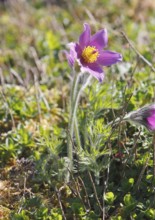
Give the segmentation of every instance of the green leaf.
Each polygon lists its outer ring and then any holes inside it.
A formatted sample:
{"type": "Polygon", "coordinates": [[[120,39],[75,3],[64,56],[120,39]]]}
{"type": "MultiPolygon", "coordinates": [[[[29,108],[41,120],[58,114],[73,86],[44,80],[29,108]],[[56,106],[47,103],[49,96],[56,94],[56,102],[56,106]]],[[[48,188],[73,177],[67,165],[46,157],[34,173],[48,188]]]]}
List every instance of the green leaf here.
{"type": "Polygon", "coordinates": [[[131,195],[130,193],[129,193],[125,195],[123,201],[124,199],[124,203],[127,207],[128,206],[134,203],[135,201],[131,195]]]}
{"type": "Polygon", "coordinates": [[[104,198],[107,203],[111,205],[111,203],[112,205],[115,199],[115,196],[113,192],[107,192],[104,197],[104,198]]]}

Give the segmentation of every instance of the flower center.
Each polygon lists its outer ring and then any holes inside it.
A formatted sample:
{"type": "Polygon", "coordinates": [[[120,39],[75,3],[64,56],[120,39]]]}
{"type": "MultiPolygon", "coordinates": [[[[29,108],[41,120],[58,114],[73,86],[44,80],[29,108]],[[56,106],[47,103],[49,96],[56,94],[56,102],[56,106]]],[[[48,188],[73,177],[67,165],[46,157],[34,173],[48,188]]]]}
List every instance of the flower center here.
{"type": "Polygon", "coordinates": [[[88,46],[84,48],[82,52],[82,57],[86,63],[94,63],[97,59],[99,55],[99,53],[95,46],[88,46]]]}

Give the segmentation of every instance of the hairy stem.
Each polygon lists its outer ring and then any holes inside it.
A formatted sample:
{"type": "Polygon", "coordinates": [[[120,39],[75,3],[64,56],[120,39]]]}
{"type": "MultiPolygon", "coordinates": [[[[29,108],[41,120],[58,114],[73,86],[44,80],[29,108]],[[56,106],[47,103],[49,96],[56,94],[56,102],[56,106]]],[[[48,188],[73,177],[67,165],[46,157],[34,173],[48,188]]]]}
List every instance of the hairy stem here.
{"type": "Polygon", "coordinates": [[[81,149],[81,143],[79,131],[77,119],[77,117],[75,117],[75,125],[74,126],[75,130],[76,144],[77,142],[78,151],[82,150],[81,149]]]}
{"type": "Polygon", "coordinates": [[[79,82],[83,74],[84,73],[81,73],[77,75],[74,72],[74,77],[72,85],[71,95],[70,106],[69,126],[69,131],[70,135],[68,135],[68,156],[70,161],[69,164],[69,168],[70,172],[72,170],[73,162],[73,147],[72,143],[74,132],[74,128],[75,130],[76,142],[77,142],[78,150],[81,149],[81,145],[77,121],[76,116],[78,105],[80,98],[81,94],[85,88],[86,88],[90,81],[92,77],[90,76],[88,77],[79,90],[78,91],[79,82]]]}

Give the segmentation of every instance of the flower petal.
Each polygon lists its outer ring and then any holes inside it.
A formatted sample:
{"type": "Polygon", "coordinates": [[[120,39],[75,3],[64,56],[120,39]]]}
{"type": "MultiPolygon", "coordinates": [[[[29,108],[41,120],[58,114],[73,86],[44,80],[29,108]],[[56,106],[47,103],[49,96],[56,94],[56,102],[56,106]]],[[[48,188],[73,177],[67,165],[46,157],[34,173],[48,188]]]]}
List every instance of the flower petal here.
{"type": "Polygon", "coordinates": [[[101,69],[99,65],[95,64],[92,64],[88,66],[83,67],[85,66],[83,66],[82,65],[81,70],[82,72],[86,72],[90,73],[90,74],[101,82],[103,81],[104,77],[104,73],[102,69],[101,69]]]}
{"type": "Polygon", "coordinates": [[[69,54],[66,50],[65,53],[69,66],[72,67],[73,67],[75,62],[75,59],[72,55],[72,51],[70,50],[69,54]]]}
{"type": "Polygon", "coordinates": [[[82,50],[79,44],[77,42],[75,45],[75,51],[77,55],[77,59],[78,57],[80,60],[81,56],[82,50]]]}
{"type": "Polygon", "coordinates": [[[79,44],[81,47],[82,48],[83,48],[88,45],[89,41],[90,41],[90,37],[91,33],[90,26],[89,25],[85,23],[84,26],[84,30],[82,34],[80,35],[79,40],[79,44]]]}
{"type": "Polygon", "coordinates": [[[111,51],[100,51],[100,54],[97,61],[99,65],[107,66],[111,66],[111,65],[116,63],[122,61],[122,55],[118,53],[111,51]]]}
{"type": "Polygon", "coordinates": [[[146,118],[148,125],[149,129],[151,130],[155,130],[155,111],[152,115],[146,118]]]}
{"type": "Polygon", "coordinates": [[[94,46],[100,50],[107,46],[108,41],[108,37],[107,30],[105,29],[103,29],[99,31],[91,37],[90,42],[90,46],[94,46]]]}
{"type": "Polygon", "coordinates": [[[76,44],[74,43],[69,43],[68,46],[70,49],[70,51],[69,52],[65,51],[64,50],[67,59],[68,61],[69,66],[72,67],[74,66],[75,61],[77,57],[77,54],[75,50],[76,44]]]}

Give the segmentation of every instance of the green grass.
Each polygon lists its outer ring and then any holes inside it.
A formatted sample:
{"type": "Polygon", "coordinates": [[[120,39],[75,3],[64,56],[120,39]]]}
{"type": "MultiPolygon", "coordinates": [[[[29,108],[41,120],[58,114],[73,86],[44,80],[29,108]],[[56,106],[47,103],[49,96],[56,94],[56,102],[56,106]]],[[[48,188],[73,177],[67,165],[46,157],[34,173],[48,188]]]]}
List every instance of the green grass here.
{"type": "Polygon", "coordinates": [[[136,127],[127,123],[123,123],[116,127],[106,126],[113,120],[126,112],[134,110],[154,101],[155,94],[154,89],[155,83],[153,70],[138,56],[120,32],[124,31],[133,45],[149,62],[154,63],[155,38],[154,27],[155,5],[153,1],[115,1],[111,0],[71,1],[54,1],[58,3],[47,4],[44,0],[24,1],[18,0],[16,4],[8,3],[0,6],[0,91],[0,209],[0,219],[23,220],[60,220],[64,219],[71,220],[101,220],[103,215],[103,207],[106,220],[128,220],[132,219],[151,220],[155,219],[155,200],[154,191],[152,133],[141,127],[136,127]],[[65,182],[68,171],[67,143],[68,129],[70,84],[70,69],[62,52],[66,47],[67,43],[78,41],[78,37],[82,31],[84,22],[90,23],[93,32],[104,27],[108,28],[109,40],[107,49],[117,51],[123,55],[123,62],[105,69],[105,78],[102,84],[93,79],[92,84],[86,88],[80,99],[77,115],[82,146],[82,150],[78,151],[74,139],[74,169],[70,176],[69,184],[65,182]]]}

